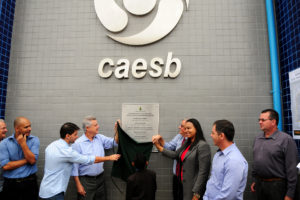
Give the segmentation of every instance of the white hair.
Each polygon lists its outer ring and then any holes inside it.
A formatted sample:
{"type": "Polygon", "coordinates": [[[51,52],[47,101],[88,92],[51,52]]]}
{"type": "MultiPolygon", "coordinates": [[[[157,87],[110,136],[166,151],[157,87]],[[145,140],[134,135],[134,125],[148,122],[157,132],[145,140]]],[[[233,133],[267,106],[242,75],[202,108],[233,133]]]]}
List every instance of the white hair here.
{"type": "Polygon", "coordinates": [[[86,132],[86,127],[90,127],[92,123],[90,122],[97,119],[95,118],[97,117],[95,117],[91,115],[90,115],[88,116],[87,116],[83,119],[82,126],[84,132],[86,132]]]}

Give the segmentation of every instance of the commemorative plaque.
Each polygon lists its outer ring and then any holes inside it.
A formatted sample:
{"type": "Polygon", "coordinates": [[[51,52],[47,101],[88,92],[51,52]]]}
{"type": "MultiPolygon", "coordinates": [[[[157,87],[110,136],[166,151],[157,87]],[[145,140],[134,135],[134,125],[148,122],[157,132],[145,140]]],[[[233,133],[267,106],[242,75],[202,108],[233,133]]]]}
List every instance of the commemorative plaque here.
{"type": "Polygon", "coordinates": [[[123,104],[122,105],[122,126],[123,130],[135,140],[138,142],[151,142],[152,140],[152,136],[158,134],[159,118],[159,104],[155,103],[154,104],[148,103],[139,104],[129,103],[125,103],[123,104]]]}

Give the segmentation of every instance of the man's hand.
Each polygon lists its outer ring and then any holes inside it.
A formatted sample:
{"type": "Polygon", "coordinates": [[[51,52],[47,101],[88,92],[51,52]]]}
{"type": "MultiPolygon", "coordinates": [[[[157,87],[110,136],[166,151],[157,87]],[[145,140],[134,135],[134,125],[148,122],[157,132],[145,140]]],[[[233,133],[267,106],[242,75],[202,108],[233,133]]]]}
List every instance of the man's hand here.
{"type": "Polygon", "coordinates": [[[119,141],[118,132],[117,126],[118,122],[121,127],[121,122],[119,118],[115,123],[114,128],[114,130],[115,134],[114,139],[118,145],[119,141]]]}
{"type": "Polygon", "coordinates": [[[255,187],[255,183],[254,181],[251,185],[251,192],[256,192],[255,187]]]}
{"type": "Polygon", "coordinates": [[[85,196],[86,194],[86,192],[84,188],[81,184],[78,184],[77,187],[77,191],[80,195],[85,196]]]}
{"type": "Polygon", "coordinates": [[[116,133],[117,131],[117,125],[119,124],[121,127],[121,120],[119,119],[115,122],[114,129],[116,133]]]}
{"type": "Polygon", "coordinates": [[[284,200],[293,200],[293,199],[287,196],[286,197],[285,195],[284,200]]]}
{"type": "Polygon", "coordinates": [[[16,139],[19,145],[21,146],[26,145],[26,136],[22,134],[18,135],[18,137],[16,139]]]}
{"type": "Polygon", "coordinates": [[[78,176],[74,176],[75,183],[76,185],[77,191],[80,195],[85,196],[86,194],[86,192],[80,181],[78,176]]]}
{"type": "Polygon", "coordinates": [[[24,156],[28,163],[32,165],[36,163],[35,155],[32,153],[27,144],[26,141],[27,140],[26,135],[25,135],[22,134],[18,135],[16,139],[18,143],[21,147],[24,154],[24,156]]]}
{"type": "Polygon", "coordinates": [[[108,156],[109,160],[113,161],[117,161],[120,157],[122,155],[118,154],[115,154],[108,156]]]}

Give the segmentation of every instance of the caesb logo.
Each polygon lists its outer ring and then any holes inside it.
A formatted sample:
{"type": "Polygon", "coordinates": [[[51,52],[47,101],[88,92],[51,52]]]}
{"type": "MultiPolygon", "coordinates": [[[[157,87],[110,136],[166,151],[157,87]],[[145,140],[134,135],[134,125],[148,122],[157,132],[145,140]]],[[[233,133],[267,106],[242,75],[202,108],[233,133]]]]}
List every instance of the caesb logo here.
{"type": "Polygon", "coordinates": [[[101,22],[104,27],[111,32],[115,33],[114,35],[108,34],[109,37],[118,42],[129,45],[144,45],[152,43],[157,41],[161,39],[165,36],[172,31],[179,21],[182,15],[184,8],[184,1],[185,1],[187,9],[188,8],[189,0],[159,0],[159,4],[156,0],[123,0],[124,10],[113,0],[94,0],[95,7],[97,15],[101,22]],[[144,16],[149,13],[155,8],[156,4],[158,4],[157,12],[153,20],[147,27],[140,31],[131,35],[123,37],[117,35],[125,29],[128,23],[128,14],[139,16],[144,16]]]}

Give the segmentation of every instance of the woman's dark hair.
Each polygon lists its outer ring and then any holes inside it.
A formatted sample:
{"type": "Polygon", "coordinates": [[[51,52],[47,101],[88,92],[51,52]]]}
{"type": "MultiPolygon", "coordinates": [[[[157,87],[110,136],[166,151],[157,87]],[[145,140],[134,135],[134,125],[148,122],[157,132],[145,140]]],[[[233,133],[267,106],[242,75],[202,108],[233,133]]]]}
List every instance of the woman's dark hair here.
{"type": "Polygon", "coordinates": [[[197,144],[200,140],[206,141],[204,135],[200,124],[198,120],[193,118],[189,119],[185,122],[188,123],[188,122],[192,123],[196,130],[196,134],[194,142],[191,144],[191,140],[189,138],[187,144],[188,146],[190,143],[191,145],[191,147],[189,148],[191,148],[197,144]]]}

